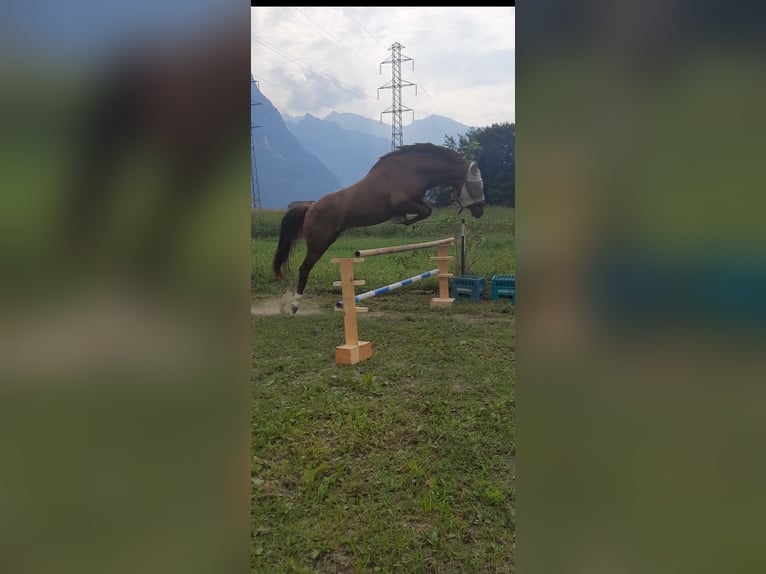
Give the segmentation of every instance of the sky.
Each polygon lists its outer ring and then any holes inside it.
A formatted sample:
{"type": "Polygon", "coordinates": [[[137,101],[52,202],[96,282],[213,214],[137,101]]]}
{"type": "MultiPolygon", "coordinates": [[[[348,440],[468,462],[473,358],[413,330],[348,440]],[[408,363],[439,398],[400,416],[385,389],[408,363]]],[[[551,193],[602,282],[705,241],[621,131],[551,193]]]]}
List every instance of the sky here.
{"type": "Polygon", "coordinates": [[[392,64],[383,62],[392,58],[391,45],[397,42],[403,46],[401,53],[401,106],[413,109],[402,114],[402,126],[434,114],[445,116],[472,127],[485,127],[494,123],[515,122],[515,7],[251,7],[251,70],[263,94],[284,114],[300,117],[308,113],[322,119],[331,112],[358,114],[390,125],[392,114],[383,112],[392,108],[392,89],[377,89],[392,82],[392,64]],[[404,86],[409,81],[417,86],[404,86]]]}

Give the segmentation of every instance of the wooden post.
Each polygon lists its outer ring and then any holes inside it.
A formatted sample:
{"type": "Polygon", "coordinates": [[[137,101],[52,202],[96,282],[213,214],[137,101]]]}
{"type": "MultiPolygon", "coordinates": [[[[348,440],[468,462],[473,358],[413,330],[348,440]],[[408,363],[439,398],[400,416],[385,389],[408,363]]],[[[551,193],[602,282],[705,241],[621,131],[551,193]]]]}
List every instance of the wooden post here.
{"type": "Polygon", "coordinates": [[[336,309],[344,312],[344,322],[345,344],[336,347],[336,363],[352,365],[370,358],[372,354],[372,346],[370,342],[358,340],[357,312],[367,312],[367,307],[355,307],[355,285],[364,285],[364,280],[354,280],[354,262],[364,262],[364,258],[339,258],[331,259],[331,263],[340,263],[341,280],[333,282],[333,286],[340,286],[342,290],[343,309],[336,309]]]}
{"type": "Polygon", "coordinates": [[[454,276],[449,271],[448,262],[454,258],[447,255],[448,245],[437,245],[437,256],[428,258],[438,261],[439,275],[438,273],[439,291],[439,297],[431,299],[431,307],[450,307],[454,302],[454,298],[449,298],[449,279],[454,276]]]}

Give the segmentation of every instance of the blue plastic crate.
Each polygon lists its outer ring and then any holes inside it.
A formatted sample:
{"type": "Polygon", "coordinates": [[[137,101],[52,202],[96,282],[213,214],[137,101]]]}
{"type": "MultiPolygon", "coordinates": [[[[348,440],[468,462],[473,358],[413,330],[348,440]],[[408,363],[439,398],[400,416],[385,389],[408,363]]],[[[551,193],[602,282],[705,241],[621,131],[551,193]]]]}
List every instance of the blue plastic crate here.
{"type": "Polygon", "coordinates": [[[465,299],[471,301],[479,300],[483,299],[485,287],[485,277],[479,276],[462,275],[453,277],[450,282],[450,297],[457,299],[465,299]]]}
{"type": "Polygon", "coordinates": [[[493,275],[491,279],[491,300],[497,300],[501,298],[508,298],[515,304],[516,282],[515,275],[493,275]]]}

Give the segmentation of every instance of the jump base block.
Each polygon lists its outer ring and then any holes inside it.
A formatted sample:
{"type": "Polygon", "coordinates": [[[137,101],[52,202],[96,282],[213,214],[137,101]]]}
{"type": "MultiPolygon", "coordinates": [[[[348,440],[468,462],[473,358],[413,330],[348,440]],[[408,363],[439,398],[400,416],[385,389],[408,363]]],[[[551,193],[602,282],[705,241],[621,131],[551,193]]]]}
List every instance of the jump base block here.
{"type": "Polygon", "coordinates": [[[336,347],[336,363],[341,364],[352,365],[368,359],[372,356],[372,342],[360,341],[355,345],[344,344],[336,347]]]}

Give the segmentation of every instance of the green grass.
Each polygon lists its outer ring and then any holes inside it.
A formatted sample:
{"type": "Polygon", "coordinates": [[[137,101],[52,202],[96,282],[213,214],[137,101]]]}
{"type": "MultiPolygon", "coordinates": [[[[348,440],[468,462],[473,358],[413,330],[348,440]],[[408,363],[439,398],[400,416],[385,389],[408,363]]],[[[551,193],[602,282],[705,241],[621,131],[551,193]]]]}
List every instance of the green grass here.
{"type": "MultiPolygon", "coordinates": [[[[339,296],[331,282],[339,277],[330,257],[348,255],[353,249],[434,239],[451,235],[441,232],[409,238],[392,236],[343,237],[312,273],[302,307],[315,312],[289,318],[276,315],[255,315],[252,320],[252,568],[254,572],[512,572],[514,568],[515,523],[514,438],[515,389],[514,307],[507,301],[458,302],[450,309],[430,309],[429,301],[437,292],[434,278],[365,302],[371,312],[359,316],[359,337],[373,343],[373,358],[353,366],[335,365],[334,348],[343,342],[343,317],[331,308],[339,296]]],[[[358,276],[368,279],[367,290],[428,269],[431,250],[370,258],[358,266],[358,276]]],[[[484,232],[485,241],[474,249],[473,274],[513,272],[512,236],[504,229],[484,232]]],[[[272,237],[253,240],[254,302],[256,306],[293,286],[292,279],[277,284],[266,271],[276,243],[272,237]]]]}

